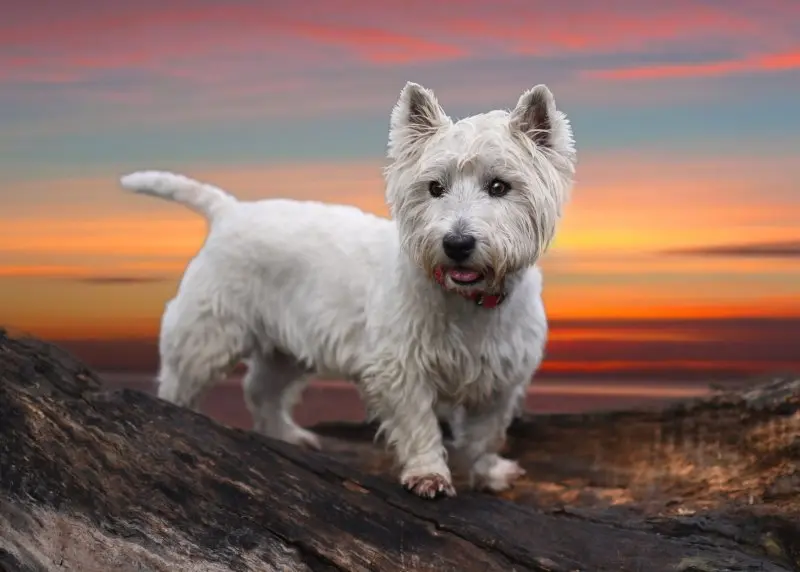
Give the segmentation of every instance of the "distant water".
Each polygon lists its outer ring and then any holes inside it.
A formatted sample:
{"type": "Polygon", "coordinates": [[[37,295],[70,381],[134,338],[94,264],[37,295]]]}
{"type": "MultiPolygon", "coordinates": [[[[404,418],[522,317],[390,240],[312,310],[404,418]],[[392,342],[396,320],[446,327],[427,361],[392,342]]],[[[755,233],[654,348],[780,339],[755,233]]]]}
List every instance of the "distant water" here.
{"type": "MultiPolygon", "coordinates": [[[[584,379],[564,380],[542,380],[535,380],[528,393],[526,406],[529,411],[543,413],[568,412],[581,412],[649,406],[676,400],[701,396],[708,393],[709,389],[696,383],[658,381],[654,382],[640,381],[605,382],[584,379]]],[[[315,381],[310,384],[295,412],[295,417],[300,424],[309,425],[325,421],[361,421],[364,417],[364,411],[355,387],[351,383],[335,381],[315,381]]],[[[233,378],[210,389],[205,397],[203,409],[206,414],[228,425],[247,429],[251,428],[251,418],[244,404],[240,380],[233,378]]],[[[139,374],[119,373],[101,373],[108,386],[134,389],[154,394],[155,386],[152,377],[139,374]]]]}

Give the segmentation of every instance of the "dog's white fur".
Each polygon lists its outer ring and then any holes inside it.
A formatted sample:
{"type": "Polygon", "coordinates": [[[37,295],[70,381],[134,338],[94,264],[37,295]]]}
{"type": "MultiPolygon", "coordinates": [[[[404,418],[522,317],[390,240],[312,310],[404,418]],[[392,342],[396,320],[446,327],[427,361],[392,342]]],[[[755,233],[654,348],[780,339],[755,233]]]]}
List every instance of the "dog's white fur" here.
{"type": "Polygon", "coordinates": [[[259,432],[297,444],[319,447],[318,437],[294,423],[290,412],[309,375],[357,381],[369,413],[377,418],[401,468],[401,482],[422,496],[454,492],[436,412],[448,411],[454,434],[454,460],[468,470],[474,484],[497,491],[507,488],[523,472],[516,463],[498,456],[507,428],[543,356],[548,327],[541,297],[542,279],[535,263],[549,245],[572,185],[576,158],[571,129],[546,86],[540,85],[522,94],[514,111],[493,111],[454,121],[447,116],[429,90],[409,82],[391,115],[386,195],[393,221],[375,217],[353,207],[287,200],[239,201],[221,189],[170,173],[145,170],[121,178],[125,189],[178,201],[206,217],[210,224],[206,242],[187,268],[175,298],[167,303],[161,326],[159,396],[196,409],[201,393],[243,359],[250,365],[244,381],[246,401],[259,432]],[[463,286],[447,278],[443,289],[432,280],[434,268],[450,263],[442,248],[443,236],[454,231],[472,233],[478,243],[466,266],[487,273],[479,285],[463,286]],[[480,289],[491,293],[502,288],[509,293],[503,305],[486,309],[458,294],[480,289]],[[494,177],[508,182],[511,189],[505,197],[490,196],[485,188],[494,177]],[[429,182],[440,181],[446,192],[435,198],[429,191],[429,182]]]}

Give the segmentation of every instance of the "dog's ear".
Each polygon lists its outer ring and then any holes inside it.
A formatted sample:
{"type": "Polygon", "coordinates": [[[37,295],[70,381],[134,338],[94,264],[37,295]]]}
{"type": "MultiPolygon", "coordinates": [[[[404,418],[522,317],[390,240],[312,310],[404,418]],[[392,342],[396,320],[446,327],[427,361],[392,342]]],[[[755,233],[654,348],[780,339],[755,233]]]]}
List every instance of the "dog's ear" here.
{"type": "Polygon", "coordinates": [[[399,99],[392,112],[391,117],[388,150],[388,157],[395,160],[405,153],[412,150],[431,136],[440,128],[451,123],[450,119],[439,104],[431,91],[414,82],[408,82],[401,92],[399,99]]]}
{"type": "Polygon", "coordinates": [[[510,123],[513,129],[519,130],[525,134],[539,146],[551,147],[552,117],[557,113],[554,96],[546,85],[540,84],[522,94],[519,99],[517,105],[511,114],[510,123]]]}
{"type": "Polygon", "coordinates": [[[554,96],[546,85],[540,84],[525,92],[519,98],[517,105],[510,115],[510,125],[512,129],[523,133],[538,147],[548,148],[567,156],[574,155],[574,145],[571,127],[565,115],[557,110],[554,96]]]}

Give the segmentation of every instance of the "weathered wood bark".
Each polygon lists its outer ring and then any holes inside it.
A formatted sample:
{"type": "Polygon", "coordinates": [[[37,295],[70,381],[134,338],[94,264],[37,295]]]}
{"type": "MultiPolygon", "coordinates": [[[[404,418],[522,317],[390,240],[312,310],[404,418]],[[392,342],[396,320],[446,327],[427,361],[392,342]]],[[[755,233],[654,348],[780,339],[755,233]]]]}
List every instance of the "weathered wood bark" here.
{"type": "Polygon", "coordinates": [[[509,446],[530,474],[506,499],[461,490],[457,498],[426,502],[403,491],[387,473],[387,457],[373,444],[371,427],[331,425],[322,428],[330,456],[310,453],[246,432],[223,427],[203,416],[131,390],[107,391],[91,371],[57,348],[32,340],[14,340],[0,334],[0,570],[23,571],[343,570],[520,571],[800,571],[800,380],[785,378],[754,388],[660,411],[526,417],[513,426],[509,446]]]}

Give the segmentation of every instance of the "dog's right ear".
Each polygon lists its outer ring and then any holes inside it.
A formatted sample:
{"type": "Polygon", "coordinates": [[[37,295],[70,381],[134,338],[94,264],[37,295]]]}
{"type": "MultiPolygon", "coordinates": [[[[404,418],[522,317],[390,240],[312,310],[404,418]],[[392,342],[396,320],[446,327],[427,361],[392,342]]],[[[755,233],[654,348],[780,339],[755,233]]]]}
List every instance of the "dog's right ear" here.
{"type": "Polygon", "coordinates": [[[450,119],[439,104],[431,91],[414,82],[408,82],[401,92],[400,97],[392,112],[391,117],[388,150],[388,158],[395,159],[411,152],[435,133],[440,128],[451,123],[450,119]]]}

